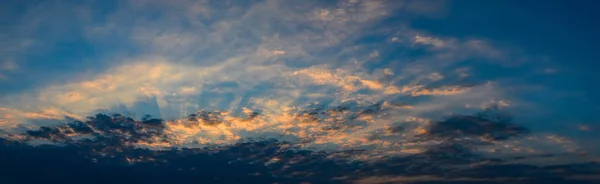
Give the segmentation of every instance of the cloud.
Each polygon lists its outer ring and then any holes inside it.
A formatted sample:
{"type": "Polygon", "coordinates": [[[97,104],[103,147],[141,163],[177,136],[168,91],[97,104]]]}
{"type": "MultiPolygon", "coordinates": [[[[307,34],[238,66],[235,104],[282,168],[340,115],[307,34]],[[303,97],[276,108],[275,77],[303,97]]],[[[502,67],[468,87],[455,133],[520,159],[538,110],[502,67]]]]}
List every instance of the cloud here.
{"type": "Polygon", "coordinates": [[[543,70],[543,73],[548,74],[554,74],[558,72],[557,69],[553,68],[547,68],[543,70]]]}
{"type": "Polygon", "coordinates": [[[13,60],[7,60],[3,62],[0,65],[0,70],[7,70],[9,71],[18,69],[18,67],[17,63],[13,60]]]}
{"type": "MultiPolygon", "coordinates": [[[[500,115],[493,115],[495,116],[500,116],[490,120],[489,117],[467,116],[456,116],[442,122],[437,123],[431,126],[427,132],[429,134],[433,136],[452,137],[457,136],[461,137],[478,136],[493,140],[502,140],[514,136],[516,136],[528,133],[528,130],[522,127],[506,122],[508,117],[503,117],[500,115]]],[[[479,116],[486,116],[485,113],[479,116]]]]}
{"type": "Polygon", "coordinates": [[[428,37],[418,36],[418,35],[414,37],[414,43],[419,44],[431,45],[438,48],[444,47],[444,41],[440,40],[436,38],[428,37]]]}
{"type": "Polygon", "coordinates": [[[348,155],[357,160],[378,160],[384,157],[400,157],[426,153],[441,146],[452,144],[460,146],[468,146],[468,149],[480,150],[476,153],[494,157],[497,152],[505,155],[527,155],[543,153],[563,153],[570,154],[577,153],[577,148],[573,143],[554,135],[545,136],[537,134],[535,139],[521,140],[531,133],[528,129],[519,125],[510,123],[510,117],[502,113],[500,108],[494,106],[474,115],[455,115],[439,121],[431,120],[415,117],[407,117],[399,121],[395,114],[403,115],[402,111],[410,111],[413,107],[383,101],[367,104],[357,101],[347,101],[339,105],[329,106],[317,103],[306,106],[288,107],[282,111],[274,111],[270,109],[256,110],[244,109],[244,115],[238,116],[231,114],[231,111],[207,111],[201,110],[184,119],[169,121],[145,118],[139,121],[118,114],[111,116],[99,114],[82,121],[76,120],[70,123],[53,127],[42,127],[38,130],[29,130],[26,134],[29,138],[19,138],[23,140],[49,140],[57,143],[84,144],[77,137],[109,138],[118,140],[118,146],[158,149],[165,149],[177,147],[196,148],[209,148],[213,146],[226,146],[235,144],[240,141],[270,139],[285,141],[294,145],[293,149],[321,151],[332,153],[353,150],[365,150],[366,152],[348,155]],[[558,146],[544,148],[542,144],[551,144],[555,142],[558,146]],[[534,152],[521,152],[531,148],[534,152]],[[529,146],[525,149],[519,146],[529,146]],[[496,150],[490,152],[482,150],[496,150]]]}
{"type": "Polygon", "coordinates": [[[588,127],[590,126],[584,125],[578,125],[578,129],[582,131],[592,131],[592,128],[588,127]]]}
{"type": "MultiPolygon", "coordinates": [[[[357,39],[346,36],[353,32],[358,32],[388,15],[391,10],[400,6],[383,5],[384,2],[360,1],[342,2],[332,7],[325,6],[305,7],[301,10],[291,9],[282,16],[276,13],[289,8],[280,2],[274,1],[267,1],[249,5],[250,9],[242,10],[237,4],[218,11],[205,8],[212,6],[220,8],[222,4],[201,2],[190,4],[182,1],[166,6],[158,2],[141,3],[131,2],[124,2],[122,7],[111,13],[103,24],[82,24],[86,28],[85,38],[99,45],[98,38],[107,37],[118,38],[123,35],[111,35],[114,33],[130,35],[132,39],[123,39],[128,45],[140,47],[143,52],[140,56],[111,59],[104,63],[122,63],[108,67],[105,71],[77,74],[76,70],[74,75],[85,75],[84,80],[74,80],[36,89],[33,95],[44,104],[57,105],[81,115],[97,109],[105,109],[117,103],[131,104],[138,100],[139,93],[147,95],[167,96],[167,93],[193,95],[200,92],[203,81],[218,82],[235,81],[247,88],[251,88],[252,81],[242,81],[243,78],[263,82],[269,77],[296,70],[285,63],[274,63],[275,60],[284,59],[275,57],[296,58],[308,65],[318,50],[338,46],[335,42],[357,39]],[[150,20],[145,16],[140,16],[135,19],[127,18],[131,12],[156,12],[160,14],[157,19],[150,20]],[[315,29],[308,32],[298,32],[284,28],[295,24],[308,26],[315,29]],[[272,25],[255,26],[256,19],[272,20],[272,25]],[[265,30],[273,26],[291,32],[277,33],[265,30]],[[318,17],[304,18],[307,13],[321,12],[318,17]],[[337,22],[335,26],[324,26],[327,21],[337,22]],[[241,19],[230,18],[231,15],[240,15],[241,19]],[[197,24],[204,19],[211,20],[204,24],[197,24]],[[165,76],[176,76],[184,78],[172,77],[166,80],[165,76]],[[206,72],[199,76],[193,72],[206,72]],[[251,33],[249,37],[239,35],[251,33]],[[235,41],[224,41],[235,37],[235,41]],[[210,69],[205,68],[206,65],[215,67],[210,69]],[[205,37],[198,34],[214,35],[205,37]],[[266,15],[260,12],[273,12],[266,15]],[[226,77],[222,72],[228,72],[226,77]]],[[[85,4],[78,8],[86,15],[83,19],[88,20],[96,15],[85,7],[92,5],[85,4]]],[[[363,84],[369,88],[381,88],[377,81],[363,80],[363,84]]],[[[164,104],[159,97],[159,105],[164,104]]],[[[394,92],[391,87],[387,92],[394,92]]]]}
{"type": "MultiPolygon", "coordinates": [[[[590,171],[599,166],[594,163],[558,165],[534,167],[514,161],[542,158],[556,158],[552,155],[543,155],[497,159],[489,158],[473,150],[469,144],[453,141],[449,141],[442,144],[429,144],[421,151],[403,155],[392,155],[369,160],[368,151],[359,149],[326,151],[314,151],[302,149],[303,142],[290,142],[269,138],[247,139],[217,147],[151,150],[144,148],[165,145],[172,146],[174,140],[168,138],[170,124],[159,119],[147,119],[137,120],[116,114],[111,116],[99,114],[84,121],[76,121],[55,127],[43,127],[37,130],[27,131],[24,137],[18,137],[11,139],[0,138],[0,149],[10,157],[18,154],[39,152],[39,148],[44,150],[45,157],[32,157],[32,163],[46,162],[42,158],[57,160],[75,160],[79,162],[64,162],[63,164],[79,163],[78,167],[83,167],[93,170],[103,166],[114,168],[126,167],[130,170],[144,169],[149,164],[158,171],[166,172],[175,169],[200,178],[196,170],[201,170],[214,177],[220,175],[209,170],[203,165],[190,165],[190,161],[204,163],[210,160],[216,161],[212,166],[228,168],[236,167],[235,172],[242,172],[228,177],[235,178],[245,176],[264,176],[255,173],[271,173],[268,177],[274,180],[299,179],[306,181],[354,182],[359,183],[413,182],[448,181],[518,181],[537,182],[541,178],[551,176],[563,181],[589,181],[590,171]],[[32,141],[36,139],[49,140],[63,145],[59,146],[33,147],[19,143],[23,141],[32,141]],[[495,172],[502,168],[510,168],[508,172],[499,172],[492,178],[484,173],[495,172]],[[254,165],[259,167],[236,168],[241,165],[254,165]],[[331,168],[323,173],[323,167],[331,168]],[[593,169],[583,171],[582,167],[593,169]]],[[[466,140],[471,136],[485,136],[496,131],[515,130],[494,122],[481,114],[476,117],[451,117],[446,120],[433,124],[428,134],[433,138],[441,135],[447,138],[462,138],[466,140]],[[463,126],[454,133],[462,131],[466,134],[438,134],[439,127],[445,127],[457,118],[464,119],[477,118],[496,128],[476,126],[463,126]]],[[[357,116],[384,113],[377,104],[366,107],[359,107],[349,104],[332,108],[320,108],[316,106],[293,116],[298,118],[305,117],[318,118],[323,113],[355,112],[352,109],[361,109],[357,116]]],[[[204,119],[212,120],[216,118],[227,119],[221,113],[219,117],[212,117],[210,113],[200,114],[201,120],[189,123],[208,123],[204,119]]],[[[393,134],[404,134],[406,130],[397,129],[387,132],[393,134]]],[[[217,124],[209,124],[207,128],[227,124],[226,120],[217,124]]],[[[332,122],[321,122],[318,124],[328,124],[332,122]]],[[[207,127],[195,127],[203,130],[207,127]]],[[[26,161],[20,165],[29,165],[26,161]]],[[[53,167],[61,168],[61,164],[53,167]]],[[[461,123],[451,123],[456,126],[461,123]]],[[[3,163],[14,164],[8,161],[3,163]]]]}
{"type": "MultiPolygon", "coordinates": [[[[304,166],[311,168],[329,158],[372,165],[362,170],[363,176],[371,174],[389,159],[396,159],[388,168],[403,167],[397,171],[431,174],[432,167],[441,166],[455,168],[494,160],[487,157],[498,156],[507,162],[528,163],[540,159],[539,155],[554,154],[551,159],[579,162],[559,155],[576,155],[582,152],[575,141],[559,135],[536,132],[528,127],[532,123],[519,120],[524,111],[518,112],[526,102],[512,89],[513,85],[495,78],[478,78],[491,70],[480,65],[496,66],[520,57],[492,41],[478,38],[455,38],[414,30],[407,21],[396,14],[416,16],[435,14],[443,7],[443,2],[399,1],[369,1],[351,0],[328,3],[317,1],[267,1],[237,3],[218,1],[124,1],[106,11],[94,11],[95,4],[68,5],[82,15],[70,27],[60,28],[40,23],[51,22],[45,15],[60,10],[59,3],[40,13],[30,12],[28,24],[16,30],[35,30],[50,27],[52,38],[59,38],[63,29],[75,32],[102,57],[87,58],[90,53],[68,56],[84,63],[79,68],[58,57],[73,50],[61,51],[47,48],[40,51],[41,55],[55,56],[65,69],[28,70],[33,65],[22,62],[17,51],[7,50],[18,59],[8,60],[0,65],[1,73],[22,71],[31,75],[37,73],[62,79],[37,85],[29,89],[0,96],[0,127],[19,140],[34,144],[44,141],[71,146],[81,146],[92,159],[111,159],[100,155],[109,155],[125,163],[160,162],[169,153],[184,154],[188,148],[203,153],[212,151],[234,158],[223,162],[256,161],[280,173],[297,176],[320,175],[315,170],[291,171],[304,166]],[[500,112],[511,112],[515,122],[485,113],[491,106],[500,112]],[[149,148],[136,157],[128,155],[138,148],[149,148]],[[54,76],[46,70],[61,71],[54,76]],[[302,155],[314,152],[315,157],[302,155]]],[[[60,45],[61,40],[42,39],[24,32],[22,38],[9,41],[22,47],[60,45]],[[28,37],[39,38],[27,42],[28,37]]],[[[487,179],[461,175],[453,178],[460,181],[482,181],[487,179]]],[[[346,168],[346,173],[355,167],[334,162],[332,166],[346,168]]],[[[392,181],[405,181],[396,177],[383,177],[392,181]]],[[[421,175],[412,181],[428,180],[421,175]]],[[[435,175],[429,179],[438,180],[441,176],[435,175]]],[[[62,18],[61,26],[70,19],[62,18]]]]}
{"type": "Polygon", "coordinates": [[[435,57],[460,61],[467,57],[471,57],[486,58],[492,60],[504,62],[511,62],[506,60],[511,58],[511,54],[508,49],[504,50],[499,49],[498,47],[494,46],[492,42],[481,39],[469,39],[461,40],[454,38],[448,38],[428,36],[424,35],[417,34],[412,38],[414,46],[424,46],[428,47],[432,50],[437,51],[435,57]]]}
{"type": "Polygon", "coordinates": [[[431,90],[427,89],[422,89],[418,91],[416,91],[411,94],[412,96],[429,95],[450,95],[462,93],[465,89],[464,87],[458,86],[456,87],[449,87],[434,89],[431,90]]]}

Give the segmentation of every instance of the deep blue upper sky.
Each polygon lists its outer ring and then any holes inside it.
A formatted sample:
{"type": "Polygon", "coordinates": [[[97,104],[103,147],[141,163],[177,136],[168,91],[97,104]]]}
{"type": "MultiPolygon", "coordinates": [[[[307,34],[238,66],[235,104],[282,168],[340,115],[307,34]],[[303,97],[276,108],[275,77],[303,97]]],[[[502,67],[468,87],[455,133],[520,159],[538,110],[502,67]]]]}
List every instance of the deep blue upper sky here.
{"type": "Polygon", "coordinates": [[[589,85],[589,79],[598,78],[595,63],[599,60],[599,56],[593,52],[597,49],[596,44],[600,39],[597,33],[600,27],[596,22],[600,14],[596,10],[600,3],[594,1],[588,1],[584,0],[568,1],[553,0],[549,1],[485,1],[467,0],[465,1],[453,1],[449,12],[444,18],[434,19],[423,19],[412,22],[414,27],[426,30],[434,30],[438,34],[461,37],[477,36],[512,44],[522,48],[529,54],[536,55],[545,55],[549,57],[560,67],[578,71],[571,73],[571,83],[579,89],[590,91],[589,98],[599,99],[593,94],[597,93],[598,88],[589,85]]]}
{"type": "MultiPolygon", "coordinates": [[[[583,0],[569,1],[552,0],[548,1],[485,1],[468,0],[464,1],[452,1],[448,13],[441,18],[432,19],[424,18],[414,21],[411,25],[418,29],[431,31],[437,34],[455,37],[482,37],[520,48],[526,55],[535,56],[542,56],[550,60],[553,66],[564,71],[563,75],[548,78],[536,77],[522,78],[535,83],[541,83],[556,90],[569,91],[580,91],[584,98],[575,102],[562,101],[558,102],[550,96],[541,97],[543,101],[547,101],[549,106],[554,106],[564,113],[574,111],[588,121],[597,121],[594,115],[600,111],[598,94],[600,89],[593,81],[600,77],[596,71],[599,67],[597,63],[600,59],[599,55],[595,53],[598,47],[600,26],[596,23],[600,16],[596,9],[600,4],[595,1],[587,1],[583,0]]],[[[532,65],[545,65],[540,61],[536,61],[532,65]]],[[[555,116],[561,116],[558,112],[555,116]]]]}

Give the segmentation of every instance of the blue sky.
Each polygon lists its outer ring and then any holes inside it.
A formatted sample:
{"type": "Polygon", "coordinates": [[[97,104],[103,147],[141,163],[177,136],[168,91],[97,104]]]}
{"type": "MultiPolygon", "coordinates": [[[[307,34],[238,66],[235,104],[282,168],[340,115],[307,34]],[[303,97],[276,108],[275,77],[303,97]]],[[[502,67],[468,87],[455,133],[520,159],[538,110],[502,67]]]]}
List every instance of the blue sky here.
{"type": "MultiPolygon", "coordinates": [[[[441,19],[433,19],[416,21],[412,24],[418,28],[435,31],[440,34],[461,37],[477,36],[487,38],[520,47],[527,55],[535,55],[547,57],[555,67],[568,71],[562,75],[546,79],[539,77],[530,77],[532,81],[539,82],[557,89],[579,91],[585,94],[587,100],[577,102],[589,105],[592,108],[576,108],[583,115],[591,115],[599,111],[598,107],[593,107],[599,100],[597,96],[598,88],[591,84],[591,79],[598,78],[596,62],[600,59],[596,53],[594,55],[595,45],[600,39],[596,33],[600,28],[596,23],[598,14],[595,10],[597,3],[592,1],[530,1],[526,2],[520,1],[454,1],[452,5],[452,13],[441,19]]],[[[557,105],[558,109],[562,106],[570,109],[570,105],[557,105]]],[[[594,117],[585,117],[592,121],[594,117]]]]}
{"type": "Polygon", "coordinates": [[[362,0],[318,1],[193,1],[189,0],[165,1],[13,1],[0,6],[0,128],[14,132],[25,129],[60,124],[66,116],[78,119],[100,112],[125,114],[139,118],[146,114],[172,121],[169,125],[175,143],[185,145],[200,143],[228,144],[242,138],[283,134],[293,139],[305,138],[307,134],[324,135],[304,147],[312,149],[348,149],[356,147],[371,147],[382,151],[386,144],[400,144],[401,139],[376,142],[361,139],[365,135],[396,123],[418,122],[413,128],[416,135],[429,122],[439,120],[451,114],[471,114],[490,106],[497,106],[514,117],[514,121],[532,129],[537,141],[529,143],[524,140],[497,144],[531,147],[540,152],[587,152],[598,154],[600,149],[591,138],[600,136],[598,88],[595,84],[599,58],[596,52],[598,40],[596,1],[532,1],[502,0],[482,1],[471,0],[455,1],[368,1],[362,0]],[[345,129],[343,136],[335,132],[317,130],[310,126],[289,125],[293,113],[320,104],[336,106],[347,102],[362,105],[383,102],[389,111],[386,115],[361,119],[361,129],[345,129]],[[190,129],[176,122],[199,110],[216,111],[232,124],[216,127],[209,126],[190,129]],[[251,124],[236,123],[239,116],[252,111],[259,111],[266,116],[251,124]],[[405,102],[407,107],[393,106],[405,102]]]}

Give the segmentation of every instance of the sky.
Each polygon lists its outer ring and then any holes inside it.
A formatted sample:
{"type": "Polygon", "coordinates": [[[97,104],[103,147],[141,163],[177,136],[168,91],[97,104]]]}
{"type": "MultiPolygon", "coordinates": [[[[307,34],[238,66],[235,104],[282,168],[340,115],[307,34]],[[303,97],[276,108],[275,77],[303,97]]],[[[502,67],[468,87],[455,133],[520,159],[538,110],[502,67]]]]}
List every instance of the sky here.
{"type": "MultiPolygon", "coordinates": [[[[423,153],[436,145],[448,143],[447,137],[440,138],[441,127],[459,129],[463,137],[454,143],[469,145],[479,154],[492,158],[550,154],[557,155],[556,163],[580,163],[600,160],[600,119],[596,116],[600,111],[597,80],[599,32],[597,2],[581,0],[568,1],[466,0],[340,0],[334,1],[252,0],[248,1],[172,0],[75,1],[41,0],[24,1],[6,0],[0,6],[0,129],[0,136],[34,144],[46,143],[55,144],[66,140],[49,137],[23,138],[32,135],[25,132],[52,126],[72,139],[86,137],[80,132],[65,133],[65,123],[88,120],[98,114],[119,114],[136,119],[161,118],[164,141],[137,140],[131,144],[153,150],[234,145],[242,140],[265,138],[294,142],[297,149],[328,152],[361,149],[372,151],[352,159],[376,161],[384,156],[405,156],[423,153]],[[472,124],[485,128],[475,130],[451,125],[455,115],[476,115],[492,111],[510,119],[510,126],[472,124]],[[515,125],[528,131],[516,131],[515,125]],[[399,126],[403,133],[394,132],[399,126]]],[[[544,164],[536,158],[518,161],[529,164],[544,164]]]]}

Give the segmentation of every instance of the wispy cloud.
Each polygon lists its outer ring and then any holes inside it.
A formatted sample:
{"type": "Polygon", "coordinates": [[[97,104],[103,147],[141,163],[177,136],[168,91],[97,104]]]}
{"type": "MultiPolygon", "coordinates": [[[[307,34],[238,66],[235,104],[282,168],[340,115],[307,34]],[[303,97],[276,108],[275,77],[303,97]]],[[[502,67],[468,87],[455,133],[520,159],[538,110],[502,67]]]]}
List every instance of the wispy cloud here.
{"type": "MultiPolygon", "coordinates": [[[[417,157],[430,154],[432,150],[460,147],[484,157],[526,157],[532,159],[512,159],[522,163],[533,163],[542,154],[575,155],[584,153],[577,142],[562,135],[528,130],[532,122],[520,121],[519,116],[526,113],[522,104],[535,104],[525,99],[506,78],[516,78],[510,74],[491,74],[489,70],[523,58],[517,53],[488,39],[450,37],[411,28],[410,18],[437,14],[446,6],[443,1],[410,1],[348,0],[332,2],[312,1],[278,1],[272,0],[245,2],[213,1],[154,1],[121,1],[98,8],[96,3],[48,2],[24,13],[20,20],[25,23],[12,29],[17,38],[1,36],[0,54],[10,56],[0,62],[0,78],[10,72],[7,82],[17,80],[19,75],[40,83],[19,91],[8,91],[0,97],[0,127],[9,131],[20,140],[40,140],[74,144],[88,144],[77,140],[82,137],[117,138],[126,146],[157,149],[186,147],[235,146],[247,140],[272,138],[286,143],[295,150],[310,150],[349,157],[355,161],[376,162],[389,157],[417,157]],[[48,64],[41,66],[34,65],[35,55],[47,56],[48,64]],[[30,56],[21,53],[34,49],[43,47],[30,56]],[[501,112],[499,117],[488,114],[490,109],[501,112]],[[501,119],[508,111],[515,120],[501,119]],[[55,25],[44,24],[55,19],[63,20],[55,25]],[[159,119],[139,120],[147,114],[159,119]],[[60,11],[62,6],[72,8],[66,13],[60,11]],[[356,150],[368,150],[357,154],[346,154],[356,150]],[[82,51],[73,48],[87,48],[92,51],[82,51]],[[48,16],[56,12],[59,17],[48,16]],[[112,112],[124,115],[111,116],[112,112]],[[90,118],[83,117],[104,113],[90,118]],[[41,35],[40,30],[49,30],[41,35]]],[[[370,182],[439,180],[437,177],[410,179],[393,177],[363,179],[370,182]]],[[[294,159],[269,157],[270,165],[294,159]]],[[[532,72],[524,69],[510,72],[532,72]]],[[[466,177],[456,181],[471,181],[466,177]]]]}

